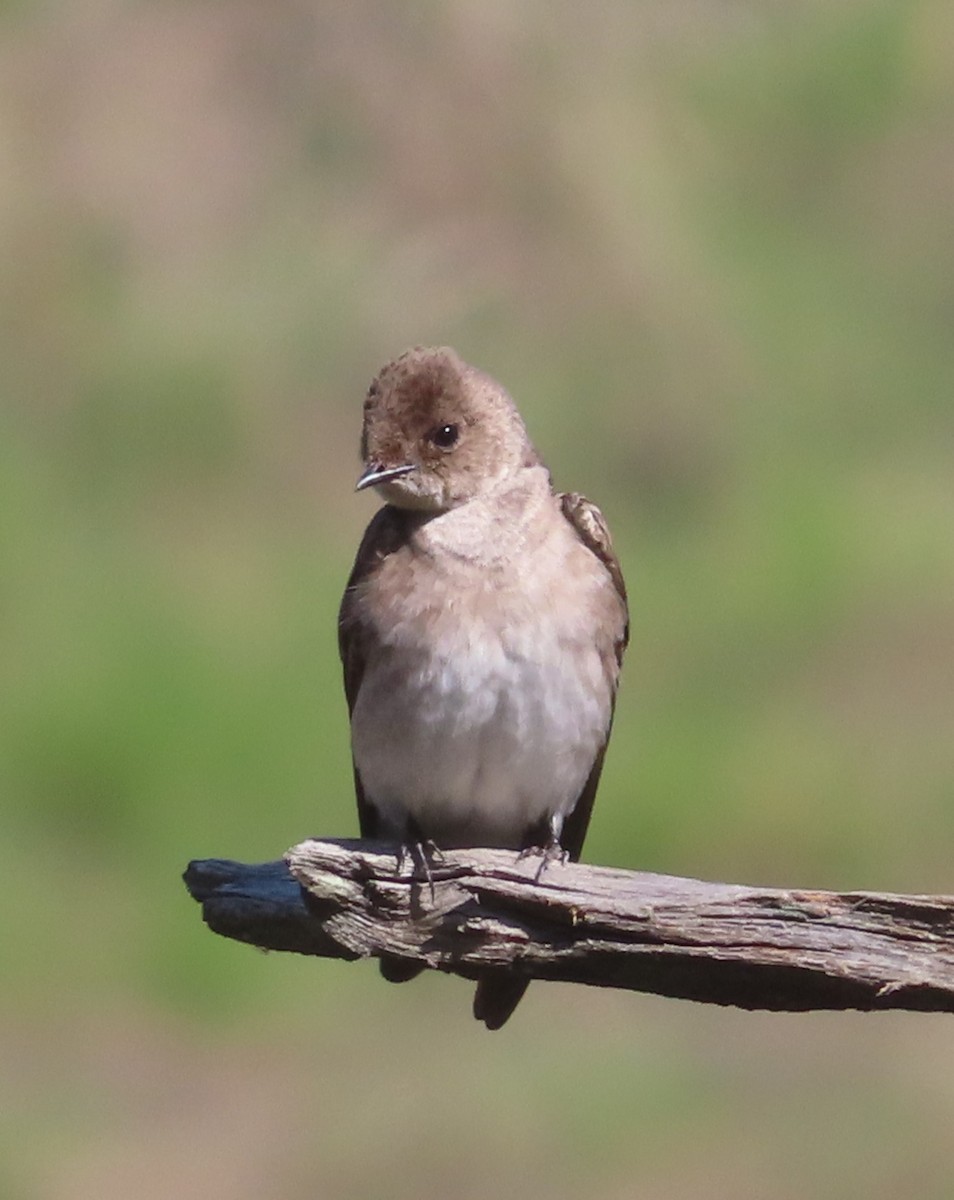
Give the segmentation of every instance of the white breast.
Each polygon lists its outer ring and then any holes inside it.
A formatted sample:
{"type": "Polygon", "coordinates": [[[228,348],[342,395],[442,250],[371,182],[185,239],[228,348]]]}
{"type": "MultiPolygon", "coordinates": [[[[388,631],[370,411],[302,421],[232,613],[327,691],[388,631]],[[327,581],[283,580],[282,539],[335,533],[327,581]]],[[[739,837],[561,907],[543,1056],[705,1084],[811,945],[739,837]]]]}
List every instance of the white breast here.
{"type": "Polygon", "coordinates": [[[424,835],[440,845],[519,845],[528,828],[554,814],[567,815],[574,807],[607,732],[611,710],[611,686],[587,622],[580,619],[579,604],[585,602],[597,576],[560,589],[541,587],[533,601],[488,587],[468,595],[450,594],[438,612],[396,625],[366,668],[352,718],[353,753],[364,788],[393,837],[404,838],[409,814],[424,835]]]}

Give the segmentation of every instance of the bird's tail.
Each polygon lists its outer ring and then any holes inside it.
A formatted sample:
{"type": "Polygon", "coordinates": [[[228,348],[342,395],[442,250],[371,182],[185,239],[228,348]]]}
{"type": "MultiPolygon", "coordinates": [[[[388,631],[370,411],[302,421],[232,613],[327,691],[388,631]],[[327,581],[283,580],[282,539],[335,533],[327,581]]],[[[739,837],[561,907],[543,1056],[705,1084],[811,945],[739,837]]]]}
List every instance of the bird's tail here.
{"type": "MultiPolygon", "coordinates": [[[[485,1023],[489,1031],[501,1028],[512,1014],[531,981],[497,973],[479,979],[476,988],[473,1008],[474,1016],[485,1023]]],[[[423,964],[385,955],[379,962],[380,973],[388,982],[398,983],[410,981],[426,969],[423,964]]]]}
{"type": "Polygon", "coordinates": [[[529,980],[501,974],[486,975],[478,981],[475,993],[473,1011],[476,1018],[484,1022],[489,1030],[500,1029],[510,1017],[529,985],[529,980]]]}
{"type": "Polygon", "coordinates": [[[413,979],[426,969],[424,965],[418,962],[391,956],[382,956],[379,963],[380,974],[389,982],[398,983],[406,982],[413,979]]]}

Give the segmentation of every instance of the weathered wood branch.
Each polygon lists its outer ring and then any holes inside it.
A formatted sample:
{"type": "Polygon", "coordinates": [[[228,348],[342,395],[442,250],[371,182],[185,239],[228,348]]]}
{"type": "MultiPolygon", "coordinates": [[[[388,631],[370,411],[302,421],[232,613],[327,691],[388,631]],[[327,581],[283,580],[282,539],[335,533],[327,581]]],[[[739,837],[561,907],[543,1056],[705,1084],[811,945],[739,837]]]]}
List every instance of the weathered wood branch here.
{"type": "Polygon", "coordinates": [[[617,987],[746,1008],[793,1011],[827,1009],[954,1011],[954,897],[785,890],[739,886],[577,864],[552,864],[537,882],[538,859],[519,859],[508,851],[471,850],[442,854],[432,862],[430,885],[406,863],[400,871],[394,847],[354,840],[311,840],[292,848],[282,861],[252,866],[220,860],[193,861],[184,876],[191,895],[202,903],[204,920],[216,933],[265,948],[348,959],[387,954],[473,979],[491,969],[509,969],[528,977],[617,987]]]}

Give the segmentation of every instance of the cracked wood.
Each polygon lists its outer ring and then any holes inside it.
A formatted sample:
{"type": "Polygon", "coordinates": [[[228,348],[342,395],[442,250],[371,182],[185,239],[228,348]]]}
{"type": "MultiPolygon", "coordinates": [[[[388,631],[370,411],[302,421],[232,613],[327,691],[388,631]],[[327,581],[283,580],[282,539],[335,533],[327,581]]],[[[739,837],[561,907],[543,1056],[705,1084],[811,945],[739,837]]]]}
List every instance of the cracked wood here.
{"type": "Polygon", "coordinates": [[[394,847],[360,840],[307,840],[288,851],[283,861],[254,865],[205,859],[190,864],[184,878],[209,927],[219,934],[264,948],[351,960],[388,954],[472,979],[494,967],[530,977],[628,989],[752,1009],[787,1011],[830,1009],[954,1011],[954,897],[747,887],[573,863],[550,865],[536,881],[539,860],[497,850],[460,850],[432,856],[429,882],[406,861],[400,868],[394,847]]]}

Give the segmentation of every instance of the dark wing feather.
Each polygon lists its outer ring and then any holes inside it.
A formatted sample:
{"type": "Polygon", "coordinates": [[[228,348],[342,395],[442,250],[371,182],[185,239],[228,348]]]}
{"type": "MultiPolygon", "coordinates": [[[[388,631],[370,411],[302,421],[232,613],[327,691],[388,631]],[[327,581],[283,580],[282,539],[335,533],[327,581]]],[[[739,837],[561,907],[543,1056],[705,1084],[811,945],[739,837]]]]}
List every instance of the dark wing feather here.
{"type": "Polygon", "coordinates": [[[584,545],[604,564],[611,578],[621,603],[622,620],[615,646],[618,667],[621,663],[623,653],[628,643],[629,629],[627,593],[618,558],[615,553],[607,524],[599,508],[578,493],[563,493],[558,496],[563,513],[584,545]]]}
{"type": "MultiPolygon", "coordinates": [[[[338,628],[339,650],[343,666],[345,691],[350,718],[354,708],[364,673],[370,632],[362,619],[358,600],[362,586],[386,558],[407,541],[407,531],[404,513],[391,506],[383,506],[369,523],[361,542],[345,590],[339,611],[338,628]]],[[[360,777],[355,766],[354,778],[361,836],[369,839],[379,836],[377,811],[365,795],[360,777]]]]}
{"type": "MultiPolygon", "coordinates": [[[[620,602],[619,624],[608,650],[614,660],[608,664],[611,673],[614,705],[619,671],[629,635],[628,607],[626,589],[618,559],[614,552],[608,527],[599,508],[577,493],[565,493],[558,496],[563,513],[584,545],[603,563],[613,583],[620,602]]],[[[578,800],[565,822],[561,836],[561,844],[574,862],[579,859],[590,818],[612,724],[612,713],[606,732],[606,738],[597,756],[578,800]]]]}

